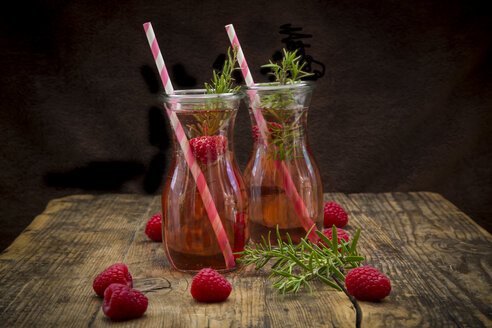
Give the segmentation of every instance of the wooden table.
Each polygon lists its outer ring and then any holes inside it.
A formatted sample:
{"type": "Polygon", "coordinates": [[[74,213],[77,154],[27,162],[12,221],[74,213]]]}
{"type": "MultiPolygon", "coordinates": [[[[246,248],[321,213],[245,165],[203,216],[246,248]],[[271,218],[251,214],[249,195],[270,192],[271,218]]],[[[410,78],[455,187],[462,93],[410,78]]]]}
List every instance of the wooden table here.
{"type": "Polygon", "coordinates": [[[130,195],[72,196],[51,201],[46,208],[0,257],[0,326],[11,327],[220,327],[354,327],[358,317],[363,327],[473,327],[492,326],[492,236],[439,194],[420,192],[416,193],[353,194],[325,194],[325,200],[337,201],[348,211],[350,221],[345,230],[353,234],[358,227],[362,228],[359,250],[366,258],[365,264],[377,267],[391,279],[393,288],[390,296],[380,302],[352,302],[345,294],[318,283],[312,295],[307,292],[281,298],[270,286],[266,271],[247,270],[225,274],[234,288],[228,301],[218,304],[203,304],[195,302],[189,292],[192,275],[178,272],[171,268],[160,243],[151,242],[144,233],[145,223],[150,216],[160,211],[160,197],[130,195]],[[116,262],[126,262],[134,278],[134,287],[144,292],[150,300],[148,310],[142,318],[116,323],[105,317],[101,309],[102,300],[92,291],[92,280],[103,269],[116,262]]]}

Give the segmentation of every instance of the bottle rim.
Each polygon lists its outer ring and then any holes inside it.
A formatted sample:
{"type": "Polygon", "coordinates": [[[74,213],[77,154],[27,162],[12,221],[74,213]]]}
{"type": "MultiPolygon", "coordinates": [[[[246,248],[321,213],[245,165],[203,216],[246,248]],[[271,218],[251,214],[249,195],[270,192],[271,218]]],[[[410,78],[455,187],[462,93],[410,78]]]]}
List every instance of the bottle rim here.
{"type": "Polygon", "coordinates": [[[292,84],[293,83],[282,85],[280,85],[279,82],[265,83],[257,83],[253,86],[244,86],[247,91],[268,91],[291,90],[311,90],[315,88],[316,84],[312,81],[302,81],[292,84]]]}
{"type": "Polygon", "coordinates": [[[244,93],[240,90],[234,93],[226,93],[210,94],[206,94],[206,89],[184,89],[182,90],[175,90],[175,94],[163,94],[162,99],[166,102],[192,102],[192,103],[205,101],[205,102],[217,100],[230,101],[239,100],[244,97],[244,93]]]}

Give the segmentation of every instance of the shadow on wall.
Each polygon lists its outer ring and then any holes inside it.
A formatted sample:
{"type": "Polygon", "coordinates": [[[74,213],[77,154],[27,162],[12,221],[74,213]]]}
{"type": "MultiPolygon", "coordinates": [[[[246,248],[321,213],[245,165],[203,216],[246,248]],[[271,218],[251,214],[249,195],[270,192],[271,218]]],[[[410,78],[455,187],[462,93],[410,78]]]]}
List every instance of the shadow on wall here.
{"type": "MultiPolygon", "coordinates": [[[[146,193],[153,194],[161,187],[166,167],[166,158],[165,151],[171,146],[170,137],[167,133],[167,119],[162,109],[152,105],[148,110],[148,118],[149,142],[156,150],[146,170],[144,163],[119,161],[95,162],[84,164],[66,172],[50,172],[45,175],[44,180],[47,186],[63,188],[77,188],[86,190],[119,191],[124,183],[144,174],[143,188],[146,193]]],[[[280,27],[279,35],[284,36],[281,41],[289,51],[297,50],[305,65],[303,70],[314,74],[307,79],[316,80],[325,75],[325,65],[306,54],[306,48],[311,48],[310,44],[303,43],[303,39],[310,39],[312,35],[302,33],[302,27],[294,27],[290,24],[285,24],[280,27]]],[[[197,87],[197,81],[195,77],[190,75],[182,63],[176,63],[171,68],[175,86],[179,88],[192,88],[197,87]]],[[[140,66],[140,72],[148,87],[150,93],[156,95],[161,92],[161,82],[154,69],[148,65],[140,66]]],[[[226,54],[220,53],[211,66],[215,70],[220,71],[226,59],[226,54]]],[[[241,71],[236,69],[233,73],[237,83],[241,84],[244,80],[241,71]]],[[[283,53],[279,49],[272,56],[272,61],[280,61],[283,53]]],[[[267,75],[271,69],[262,69],[260,74],[267,75]]]]}
{"type": "Polygon", "coordinates": [[[123,162],[114,161],[110,162],[93,162],[84,167],[79,167],[64,173],[49,173],[45,175],[45,182],[48,186],[68,188],[79,188],[89,190],[101,190],[116,191],[122,186],[124,182],[129,180],[144,173],[144,167],[141,163],[131,162],[123,162]]]}
{"type": "MultiPolygon", "coordinates": [[[[139,162],[112,161],[102,162],[91,162],[84,166],[84,164],[66,172],[54,172],[48,173],[44,176],[44,180],[47,186],[63,188],[77,188],[87,190],[120,191],[124,183],[144,174],[143,187],[144,191],[149,194],[153,194],[159,189],[163,177],[166,160],[165,151],[170,145],[169,137],[166,131],[166,121],[161,109],[155,106],[151,106],[148,111],[148,129],[149,133],[148,142],[157,149],[151,160],[146,171],[144,164],[139,162]]],[[[150,93],[155,94],[159,93],[160,87],[157,77],[151,67],[143,65],[140,69],[141,74],[147,85],[150,93]]]]}
{"type": "MultiPolygon", "coordinates": [[[[306,48],[310,48],[311,45],[303,42],[303,39],[308,39],[313,38],[311,34],[302,33],[302,27],[293,27],[292,24],[285,24],[280,26],[279,34],[286,35],[281,41],[284,45],[285,49],[289,51],[293,51],[297,50],[297,55],[301,56],[301,62],[304,63],[303,71],[314,74],[303,79],[307,80],[317,80],[325,75],[325,65],[306,53],[306,48]]],[[[281,61],[283,54],[280,49],[273,54],[271,59],[273,62],[277,62],[281,61]]],[[[271,68],[263,68],[259,71],[262,75],[266,75],[271,72],[271,68]]],[[[274,78],[271,74],[268,79],[273,82],[274,78]]]]}
{"type": "MultiPolygon", "coordinates": [[[[45,184],[50,187],[67,188],[75,188],[87,190],[116,191],[120,191],[124,183],[144,174],[143,187],[144,191],[149,194],[153,194],[160,188],[163,178],[166,165],[166,159],[165,152],[170,145],[170,136],[168,136],[166,128],[167,122],[162,109],[155,106],[151,106],[148,111],[148,119],[149,143],[157,149],[145,171],[145,164],[138,162],[110,161],[106,162],[91,162],[84,166],[84,164],[66,172],[53,172],[47,173],[44,177],[45,184]]],[[[179,63],[172,66],[173,73],[177,77],[175,83],[178,87],[192,87],[196,86],[196,78],[187,74],[184,65],[179,63]]],[[[145,65],[140,68],[140,72],[147,85],[148,89],[151,94],[158,94],[160,91],[160,83],[156,74],[150,66],[145,65]]]]}

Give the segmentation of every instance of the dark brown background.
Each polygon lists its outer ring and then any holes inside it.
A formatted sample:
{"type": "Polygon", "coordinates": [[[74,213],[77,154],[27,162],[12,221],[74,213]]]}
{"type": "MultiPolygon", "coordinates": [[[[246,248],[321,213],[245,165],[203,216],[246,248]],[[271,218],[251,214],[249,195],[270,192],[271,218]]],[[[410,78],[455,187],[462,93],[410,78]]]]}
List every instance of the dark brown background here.
{"type": "MultiPolygon", "coordinates": [[[[158,193],[171,156],[170,129],[160,110],[159,94],[163,92],[142,26],[147,20],[152,22],[176,88],[199,87],[210,78],[213,65],[217,66],[229,43],[223,26],[233,22],[256,81],[268,80],[259,68],[286,44],[279,27],[285,24],[302,28],[304,50],[314,60],[312,70],[324,70],[323,76],[318,79],[309,120],[309,137],[320,167],[326,192],[436,191],[449,199],[491,232],[492,179],[491,130],[492,119],[491,14],[485,6],[486,1],[233,1],[53,1],[17,2],[1,9],[0,51],[0,226],[0,250],[7,246],[52,198],[78,193],[158,193]]],[[[249,119],[243,107],[236,128],[235,148],[241,167],[246,164],[251,146],[249,119]]]]}

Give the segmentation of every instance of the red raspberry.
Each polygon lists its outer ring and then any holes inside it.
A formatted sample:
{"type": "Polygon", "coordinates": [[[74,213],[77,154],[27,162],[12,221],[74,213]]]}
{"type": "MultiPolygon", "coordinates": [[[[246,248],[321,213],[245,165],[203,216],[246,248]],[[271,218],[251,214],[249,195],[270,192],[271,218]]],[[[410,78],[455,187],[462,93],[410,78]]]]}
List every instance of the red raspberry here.
{"type": "Polygon", "coordinates": [[[362,266],[350,270],[346,276],[345,283],[348,293],[358,299],[365,301],[374,301],[382,299],[390,294],[391,288],[390,280],[376,269],[368,266],[362,266]]]}
{"type": "Polygon", "coordinates": [[[223,301],[227,299],[231,292],[232,288],[230,284],[224,277],[214,270],[209,268],[204,268],[194,277],[192,282],[190,291],[192,295],[197,301],[204,302],[218,302],[223,301]]]}
{"type": "Polygon", "coordinates": [[[190,140],[190,147],[198,161],[204,164],[211,163],[217,160],[218,156],[224,154],[226,150],[227,146],[227,138],[224,136],[218,135],[216,136],[207,136],[197,137],[190,140]]]}
{"type": "MultiPolygon", "coordinates": [[[[282,125],[277,123],[271,122],[267,122],[268,128],[269,140],[272,140],[278,136],[278,129],[282,128],[282,125]],[[274,131],[277,130],[276,132],[274,131]]],[[[256,142],[258,142],[262,141],[261,133],[259,127],[254,125],[252,129],[253,133],[253,137],[256,142]]]]}
{"type": "Polygon", "coordinates": [[[130,274],[126,265],[122,263],[117,263],[112,265],[102,272],[94,279],[93,284],[93,288],[98,296],[104,296],[105,289],[112,283],[119,283],[125,285],[129,287],[133,287],[133,283],[131,274],[130,274]]]}
{"type": "Polygon", "coordinates": [[[343,208],[337,203],[333,202],[327,202],[324,207],[324,227],[331,227],[334,225],[339,228],[343,227],[348,223],[348,218],[347,214],[343,208]]]}
{"type": "MultiPolygon", "coordinates": [[[[347,242],[349,241],[349,236],[345,231],[340,228],[336,228],[337,230],[337,240],[339,245],[340,243],[341,238],[347,242]]],[[[332,229],[330,228],[331,229],[326,229],[322,232],[328,239],[332,240],[332,229]]],[[[323,244],[329,248],[331,247],[331,245],[329,246],[325,244],[321,239],[318,243],[318,244],[320,247],[322,243],[323,244]]]]}
{"type": "Polygon", "coordinates": [[[162,240],[162,218],[161,214],[154,214],[148,221],[146,225],[145,232],[148,237],[152,240],[156,242],[161,242],[162,240]]]}
{"type": "Polygon", "coordinates": [[[102,306],[104,314],[114,320],[121,320],[141,317],[146,311],[148,304],[148,299],[144,294],[137,290],[124,285],[115,283],[109,286],[104,293],[104,300],[102,306]]]}

